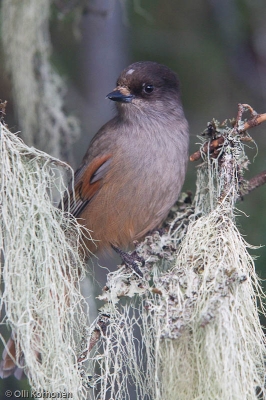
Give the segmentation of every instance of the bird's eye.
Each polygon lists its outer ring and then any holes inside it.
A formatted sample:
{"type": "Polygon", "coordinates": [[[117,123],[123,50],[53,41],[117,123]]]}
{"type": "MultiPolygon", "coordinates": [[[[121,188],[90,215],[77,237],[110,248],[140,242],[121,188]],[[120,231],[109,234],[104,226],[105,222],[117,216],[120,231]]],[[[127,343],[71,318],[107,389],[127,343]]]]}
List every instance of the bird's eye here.
{"type": "Polygon", "coordinates": [[[154,86],[150,84],[148,84],[144,86],[144,92],[148,94],[152,93],[154,89],[154,86]]]}

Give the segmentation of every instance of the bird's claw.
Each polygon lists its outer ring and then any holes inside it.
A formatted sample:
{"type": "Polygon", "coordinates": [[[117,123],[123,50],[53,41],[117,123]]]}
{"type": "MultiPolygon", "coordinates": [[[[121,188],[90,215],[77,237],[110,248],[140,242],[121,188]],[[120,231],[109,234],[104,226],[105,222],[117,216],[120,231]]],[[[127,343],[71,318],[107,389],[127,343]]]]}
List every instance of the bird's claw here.
{"type": "Polygon", "coordinates": [[[133,253],[128,253],[124,251],[112,244],[111,245],[111,246],[117,254],[119,254],[122,259],[122,261],[134,271],[138,276],[143,277],[143,274],[139,267],[139,263],[141,263],[142,268],[145,264],[145,260],[141,257],[138,255],[136,251],[131,252],[133,253]]]}

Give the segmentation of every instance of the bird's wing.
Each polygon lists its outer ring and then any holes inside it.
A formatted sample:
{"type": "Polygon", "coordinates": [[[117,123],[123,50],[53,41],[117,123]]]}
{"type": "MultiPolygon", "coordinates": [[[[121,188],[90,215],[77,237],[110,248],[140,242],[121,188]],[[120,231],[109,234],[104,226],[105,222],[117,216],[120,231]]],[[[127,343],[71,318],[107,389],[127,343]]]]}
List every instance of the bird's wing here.
{"type": "Polygon", "coordinates": [[[106,155],[95,157],[88,165],[85,160],[80,167],[75,173],[74,178],[74,192],[70,189],[69,193],[70,195],[70,199],[66,195],[64,202],[64,209],[68,209],[68,206],[71,214],[78,218],[84,209],[99,190],[102,184],[102,181],[107,172],[108,172],[111,161],[111,154],[104,154],[106,155]]]}

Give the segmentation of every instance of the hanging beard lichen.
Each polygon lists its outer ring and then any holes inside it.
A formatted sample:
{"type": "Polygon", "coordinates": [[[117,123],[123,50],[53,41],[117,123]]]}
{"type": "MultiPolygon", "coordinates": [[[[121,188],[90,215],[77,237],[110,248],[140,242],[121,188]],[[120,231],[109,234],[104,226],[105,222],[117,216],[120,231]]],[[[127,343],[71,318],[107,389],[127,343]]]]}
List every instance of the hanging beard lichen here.
{"type": "Polygon", "coordinates": [[[74,399],[87,399],[81,376],[77,366],[77,349],[87,322],[83,299],[79,289],[79,281],[84,275],[84,262],[78,251],[82,239],[80,225],[66,213],[58,209],[51,202],[52,192],[56,193],[61,201],[67,189],[62,176],[65,171],[72,171],[67,165],[36,149],[27,147],[16,135],[9,132],[5,125],[0,123],[0,132],[1,188],[0,195],[1,213],[0,238],[2,261],[2,279],[4,283],[1,299],[1,308],[5,308],[5,317],[3,322],[9,325],[16,340],[17,362],[26,372],[33,390],[73,394],[74,399]]]}
{"type": "Polygon", "coordinates": [[[103,399],[116,398],[116,400],[134,398],[141,399],[162,400],[257,400],[265,397],[265,338],[260,324],[258,306],[264,313],[263,302],[264,296],[255,269],[254,262],[248,251],[251,247],[244,241],[235,224],[235,202],[245,188],[243,173],[248,163],[240,136],[236,130],[213,121],[217,137],[223,136],[223,143],[215,157],[211,157],[208,151],[202,155],[204,162],[198,167],[197,188],[194,204],[175,212],[175,216],[163,234],[155,233],[136,246],[136,253],[145,259],[145,265],[142,269],[143,278],[126,266],[108,275],[107,283],[101,298],[107,303],[102,307],[100,317],[89,330],[88,338],[90,354],[85,354],[88,361],[87,371],[91,374],[92,398],[103,399]]]}
{"type": "Polygon", "coordinates": [[[53,0],[2,0],[1,5],[0,21],[1,33],[1,42],[5,58],[5,65],[10,76],[15,110],[24,141],[30,146],[34,146],[45,151],[54,157],[72,161],[72,144],[79,135],[80,130],[77,118],[73,115],[67,114],[65,110],[67,89],[64,80],[51,63],[52,47],[49,28],[49,21],[53,0]]]}
{"type": "Polygon", "coordinates": [[[243,172],[248,163],[238,131],[214,123],[217,137],[223,137],[223,144],[215,158],[203,152],[204,161],[198,169],[196,196],[192,206],[183,204],[174,210],[166,230],[149,235],[136,248],[137,256],[145,258],[145,265],[138,265],[143,277],[125,265],[109,275],[101,299],[106,301],[96,322],[87,329],[79,283],[84,271],[78,250],[81,233],[75,221],[51,204],[51,193],[56,189],[61,200],[66,188],[58,171],[58,161],[41,152],[26,146],[2,124],[0,133],[1,171],[1,224],[0,237],[3,263],[2,268],[4,287],[0,305],[6,309],[5,322],[10,325],[16,338],[18,351],[23,352],[25,369],[34,390],[73,394],[73,398],[85,399],[88,393],[91,399],[104,399],[197,400],[253,400],[265,398],[265,341],[258,315],[258,305],[263,313],[263,295],[247,245],[235,225],[235,202],[245,188],[243,172]],[[86,359],[88,363],[79,369],[86,359]]]}

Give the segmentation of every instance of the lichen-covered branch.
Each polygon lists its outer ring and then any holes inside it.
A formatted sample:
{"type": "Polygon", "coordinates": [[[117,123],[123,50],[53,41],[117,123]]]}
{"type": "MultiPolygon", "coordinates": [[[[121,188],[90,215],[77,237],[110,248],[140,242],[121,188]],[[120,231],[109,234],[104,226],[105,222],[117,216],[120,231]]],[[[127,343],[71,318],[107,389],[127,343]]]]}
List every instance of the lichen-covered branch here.
{"type": "MultiPolygon", "coordinates": [[[[243,142],[250,139],[243,129],[261,123],[264,117],[257,117],[252,109],[252,117],[248,123],[242,120],[243,112],[248,106],[240,107],[236,121],[220,124],[213,119],[204,134],[209,136],[209,141],[201,146],[200,154],[203,161],[197,169],[197,189],[192,206],[184,201],[172,209],[170,218],[162,229],[147,236],[143,242],[136,244],[134,254],[146,262],[140,268],[142,274],[138,274],[126,263],[107,276],[107,282],[100,300],[104,302],[101,312],[108,315],[108,327],[103,331],[94,326],[88,337],[88,345],[81,362],[81,366],[90,378],[91,389],[97,399],[115,398],[119,400],[129,397],[129,386],[134,383],[136,398],[168,400],[176,398],[180,400],[196,399],[201,400],[241,399],[256,400],[258,393],[265,397],[265,338],[259,321],[258,304],[264,314],[264,295],[255,271],[254,261],[248,252],[250,248],[237,229],[234,214],[234,204],[247,186],[244,176],[248,163],[243,142]],[[86,358],[89,368],[82,366],[86,358]],[[95,367],[101,370],[96,376],[95,367]]],[[[250,187],[258,186],[265,178],[265,172],[254,181],[250,187]]]]}
{"type": "Polygon", "coordinates": [[[265,184],[266,182],[266,171],[262,171],[262,172],[258,174],[249,180],[247,186],[247,191],[248,193],[265,184]]]}
{"type": "MultiPolygon", "coordinates": [[[[204,143],[200,150],[197,151],[190,156],[190,161],[197,161],[208,152],[214,157],[218,155],[220,149],[224,142],[224,137],[221,132],[227,122],[226,121],[218,127],[215,123],[215,119],[210,123],[208,123],[208,127],[203,133],[204,136],[209,136],[210,140],[204,143]]],[[[266,121],[266,114],[257,114],[250,105],[244,104],[239,104],[238,107],[239,108],[238,113],[236,120],[230,121],[235,130],[235,134],[240,134],[244,133],[249,129],[259,125],[266,121]],[[246,121],[242,121],[241,118],[245,110],[249,110],[253,117],[246,121]]],[[[242,142],[253,140],[248,136],[243,135],[239,138],[242,142]]]]}

